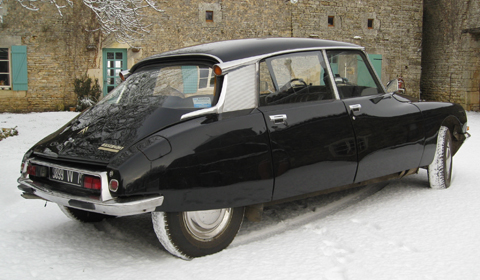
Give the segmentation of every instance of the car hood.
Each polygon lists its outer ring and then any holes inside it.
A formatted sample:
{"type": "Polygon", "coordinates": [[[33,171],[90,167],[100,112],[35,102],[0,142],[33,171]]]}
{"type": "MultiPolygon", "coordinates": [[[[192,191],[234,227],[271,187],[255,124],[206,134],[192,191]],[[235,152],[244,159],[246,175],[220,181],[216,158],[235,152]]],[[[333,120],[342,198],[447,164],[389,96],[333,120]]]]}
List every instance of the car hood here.
{"type": "Polygon", "coordinates": [[[44,157],[60,159],[79,162],[85,162],[103,164],[109,163],[121,150],[127,149],[144,138],[164,128],[179,122],[182,115],[193,110],[164,108],[155,106],[139,106],[111,104],[104,104],[104,106],[96,106],[89,109],[72,120],[57,131],[43,139],[33,147],[34,154],[44,157]]]}

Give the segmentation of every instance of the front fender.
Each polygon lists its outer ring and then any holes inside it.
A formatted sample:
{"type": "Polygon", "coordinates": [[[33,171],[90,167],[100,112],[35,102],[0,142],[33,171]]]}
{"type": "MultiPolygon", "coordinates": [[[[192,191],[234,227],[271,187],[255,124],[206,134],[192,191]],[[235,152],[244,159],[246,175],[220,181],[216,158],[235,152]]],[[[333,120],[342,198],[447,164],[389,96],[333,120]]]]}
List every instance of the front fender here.
{"type": "Polygon", "coordinates": [[[424,119],[425,131],[425,142],[424,151],[420,165],[421,167],[428,166],[433,160],[435,154],[438,132],[441,126],[447,126],[454,137],[453,146],[455,154],[461,146],[465,140],[464,129],[467,123],[467,118],[465,110],[458,104],[438,102],[418,102],[413,104],[417,106],[421,111],[424,119]]]}

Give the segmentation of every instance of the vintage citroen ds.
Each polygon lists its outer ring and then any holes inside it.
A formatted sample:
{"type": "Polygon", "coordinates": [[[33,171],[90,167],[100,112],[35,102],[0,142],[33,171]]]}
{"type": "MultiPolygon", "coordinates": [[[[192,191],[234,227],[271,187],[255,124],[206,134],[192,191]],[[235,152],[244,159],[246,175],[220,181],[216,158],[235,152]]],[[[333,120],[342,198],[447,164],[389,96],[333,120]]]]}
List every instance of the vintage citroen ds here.
{"type": "Polygon", "coordinates": [[[375,73],[362,47],[353,44],[314,39],[270,38],[237,40],[212,43],[167,52],[144,59],[123,73],[124,81],[99,102],[35,145],[24,156],[19,183],[24,198],[40,198],[58,204],[66,215],[84,222],[95,222],[111,217],[151,213],[154,230],[160,242],[173,255],[186,259],[212,254],[226,248],[239,230],[244,216],[251,218],[259,214],[263,205],[401,177],[414,173],[420,168],[428,169],[430,187],[446,189],[450,185],[453,157],[468,135],[466,113],[459,105],[436,102],[419,102],[394,92],[387,92],[375,73]]]}

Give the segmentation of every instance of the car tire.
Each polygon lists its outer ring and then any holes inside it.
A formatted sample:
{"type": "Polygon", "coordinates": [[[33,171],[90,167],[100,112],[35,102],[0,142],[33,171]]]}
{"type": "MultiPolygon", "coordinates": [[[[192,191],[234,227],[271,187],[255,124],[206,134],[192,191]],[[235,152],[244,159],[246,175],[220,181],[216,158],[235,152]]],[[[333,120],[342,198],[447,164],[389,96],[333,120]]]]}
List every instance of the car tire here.
{"type": "Polygon", "coordinates": [[[201,211],[173,212],[152,212],[152,223],[158,239],[165,249],[173,255],[186,260],[216,253],[226,248],[233,240],[241,226],[244,214],[244,206],[237,208],[229,208],[201,211]]]}
{"type": "Polygon", "coordinates": [[[451,182],[453,166],[453,160],[452,139],[451,134],[448,128],[444,126],[442,126],[439,131],[437,139],[437,143],[435,155],[432,163],[428,167],[428,175],[430,187],[436,189],[444,189],[449,187],[451,182]]]}
{"type": "Polygon", "coordinates": [[[78,209],[65,206],[59,205],[59,207],[66,216],[74,220],[79,221],[85,223],[91,223],[100,222],[106,219],[110,218],[114,218],[114,216],[107,215],[93,212],[86,211],[78,209]]]}

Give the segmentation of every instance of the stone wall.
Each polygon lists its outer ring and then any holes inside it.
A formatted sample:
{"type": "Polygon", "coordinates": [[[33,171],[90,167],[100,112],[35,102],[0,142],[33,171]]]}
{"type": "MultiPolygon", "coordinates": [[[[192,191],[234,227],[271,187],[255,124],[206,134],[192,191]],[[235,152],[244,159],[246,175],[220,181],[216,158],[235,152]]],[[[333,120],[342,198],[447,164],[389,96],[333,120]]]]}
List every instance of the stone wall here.
{"type": "Polygon", "coordinates": [[[405,79],[409,95],[418,96],[419,92],[422,31],[422,1],[412,0],[364,0],[360,1],[340,0],[299,0],[296,4],[283,0],[205,1],[200,0],[156,1],[164,12],[149,10],[146,22],[151,24],[149,34],[136,44],[136,48],[115,42],[110,38],[104,38],[97,32],[87,32],[96,28],[92,12],[85,8],[80,0],[74,1],[75,9],[62,9],[64,16],[60,17],[56,8],[51,5],[42,5],[40,12],[31,12],[22,7],[14,0],[3,0],[3,23],[0,27],[0,47],[7,36],[27,46],[28,60],[29,90],[25,92],[0,91],[0,112],[23,111],[42,111],[55,110],[73,105],[75,101],[73,90],[73,80],[86,73],[90,76],[102,80],[102,48],[128,48],[128,67],[144,58],[164,51],[197,44],[230,39],[262,37],[308,37],[346,41],[365,46],[367,52],[382,55],[382,82],[401,76],[405,79]],[[213,21],[208,23],[205,19],[205,11],[213,11],[213,21]],[[328,16],[335,16],[335,26],[328,26],[328,16]],[[368,27],[368,19],[373,19],[372,28],[368,27]]]}
{"type": "Polygon", "coordinates": [[[338,1],[326,0],[320,1],[305,0],[297,2],[298,8],[293,10],[294,37],[312,37],[349,42],[364,46],[368,54],[382,54],[382,81],[385,85],[389,80],[401,77],[405,80],[407,94],[418,97],[421,69],[422,23],[423,6],[422,1],[412,0],[402,0],[380,1],[373,0],[353,1],[338,1]],[[328,16],[334,17],[334,26],[328,26],[328,16]],[[368,25],[369,19],[373,21],[370,29],[368,25]]]}
{"type": "Polygon", "coordinates": [[[475,1],[425,0],[424,23],[424,38],[422,68],[423,66],[421,85],[422,99],[454,102],[462,105],[468,110],[479,110],[480,76],[480,3],[475,1]]]}
{"type": "Polygon", "coordinates": [[[3,1],[3,23],[0,28],[0,47],[10,47],[12,39],[15,45],[27,45],[28,91],[0,90],[0,112],[50,111],[58,110],[76,103],[76,98],[73,93],[73,79],[86,73],[87,68],[92,66],[91,62],[96,53],[87,51],[84,47],[86,43],[98,37],[98,32],[87,32],[86,28],[95,29],[95,24],[90,11],[78,5],[76,9],[62,9],[63,17],[59,16],[57,9],[52,5],[42,5],[40,12],[32,12],[22,7],[15,1],[3,1]]]}

